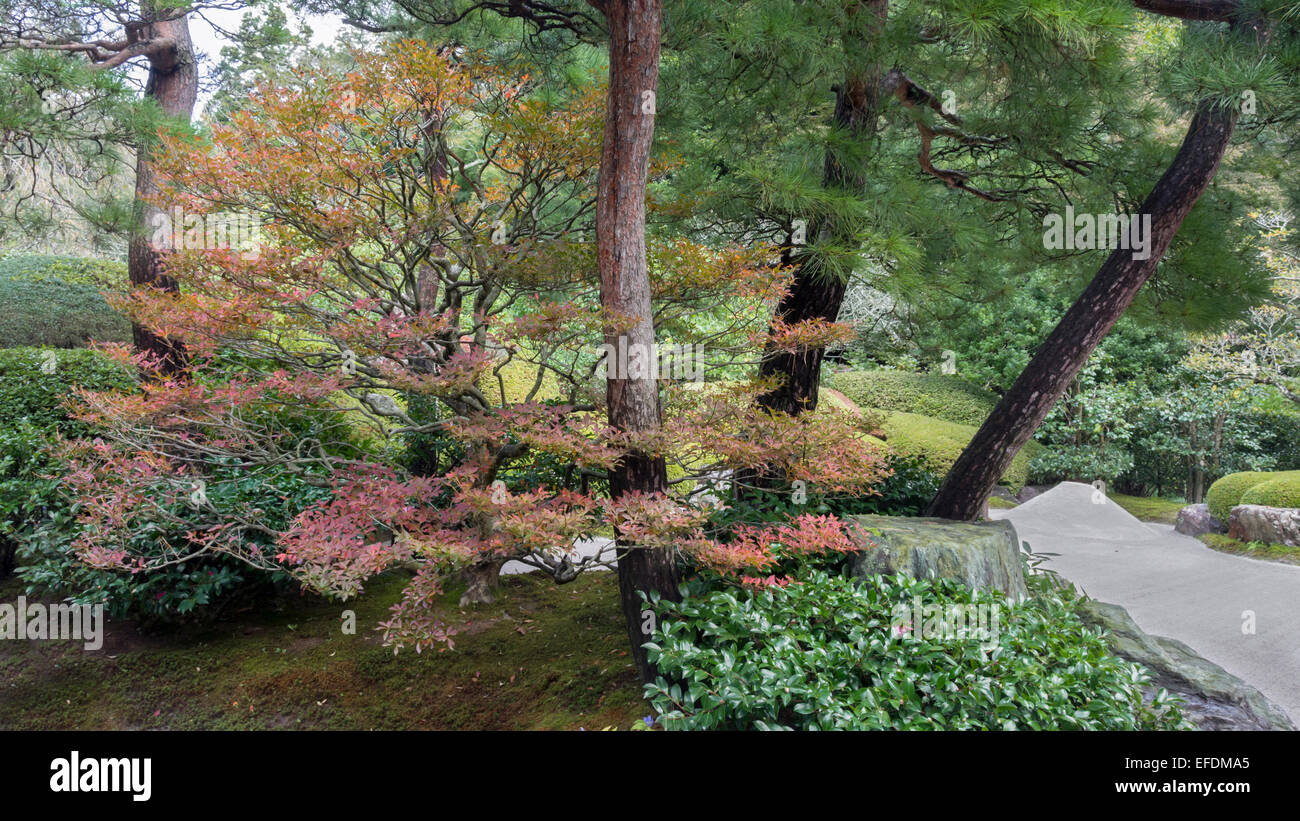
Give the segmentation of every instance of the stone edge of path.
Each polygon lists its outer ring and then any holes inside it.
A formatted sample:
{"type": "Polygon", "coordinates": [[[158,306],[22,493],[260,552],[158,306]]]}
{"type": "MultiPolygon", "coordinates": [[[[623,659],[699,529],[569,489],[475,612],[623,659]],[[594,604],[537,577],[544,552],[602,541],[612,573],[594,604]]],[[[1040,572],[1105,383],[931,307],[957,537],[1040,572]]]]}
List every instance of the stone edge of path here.
{"type": "Polygon", "coordinates": [[[1088,624],[1108,630],[1111,650],[1120,657],[1148,668],[1152,674],[1152,685],[1182,696],[1185,702],[1183,712],[1200,730],[1255,730],[1296,731],[1296,727],[1284,711],[1252,686],[1196,653],[1189,645],[1171,638],[1151,635],[1142,630],[1122,606],[1089,599],[1080,607],[1080,614],[1088,624]]]}

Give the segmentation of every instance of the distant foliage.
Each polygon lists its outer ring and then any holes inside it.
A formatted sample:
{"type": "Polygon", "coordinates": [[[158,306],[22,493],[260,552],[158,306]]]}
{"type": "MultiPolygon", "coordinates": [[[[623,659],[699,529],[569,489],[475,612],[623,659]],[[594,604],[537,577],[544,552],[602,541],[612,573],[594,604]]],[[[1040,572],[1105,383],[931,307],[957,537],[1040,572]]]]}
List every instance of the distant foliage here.
{"type": "Polygon", "coordinates": [[[121,263],[92,259],[45,256],[11,255],[0,258],[0,303],[5,307],[0,313],[0,348],[32,345],[65,348],[86,347],[90,341],[125,342],[131,339],[130,324],[126,317],[111,308],[101,294],[101,290],[126,284],[125,266],[121,263]]]}
{"type": "Polygon", "coordinates": [[[922,374],[888,370],[869,370],[835,374],[831,384],[859,405],[894,412],[914,413],[959,424],[980,426],[998,403],[998,395],[973,385],[958,377],[939,374],[922,374]]]}

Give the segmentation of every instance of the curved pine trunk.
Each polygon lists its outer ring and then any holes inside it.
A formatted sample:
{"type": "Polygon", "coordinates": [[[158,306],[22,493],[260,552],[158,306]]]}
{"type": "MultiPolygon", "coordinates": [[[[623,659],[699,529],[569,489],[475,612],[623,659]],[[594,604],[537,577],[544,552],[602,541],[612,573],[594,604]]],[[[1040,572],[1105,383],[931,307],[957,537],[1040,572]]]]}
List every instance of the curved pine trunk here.
{"type": "Polygon", "coordinates": [[[1232,137],[1239,112],[1204,100],[1193,116],[1184,140],[1172,163],[1140,208],[1140,214],[1152,216],[1149,258],[1136,261],[1131,250],[1115,249],[1056,327],[951,468],[926,515],[959,520],[977,519],[993,488],[1094,351],[1151,276],[1189,211],[1212,181],[1232,137]]]}

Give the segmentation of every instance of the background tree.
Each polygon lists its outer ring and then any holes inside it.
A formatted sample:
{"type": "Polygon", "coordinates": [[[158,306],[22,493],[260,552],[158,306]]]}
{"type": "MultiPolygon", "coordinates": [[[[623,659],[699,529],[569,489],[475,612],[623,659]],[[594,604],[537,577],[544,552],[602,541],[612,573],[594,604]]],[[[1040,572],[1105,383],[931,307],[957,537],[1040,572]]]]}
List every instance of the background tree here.
{"type": "MultiPolygon", "coordinates": [[[[1163,257],[1180,226],[1213,179],[1236,127],[1244,92],[1256,81],[1271,88],[1287,88],[1280,65],[1295,55],[1287,9],[1275,20],[1239,4],[1137,3],[1159,13],[1197,20],[1215,20],[1219,25],[1214,31],[1191,33],[1190,49],[1201,55],[1215,54],[1224,61],[1226,80],[1218,89],[1200,89],[1185,139],[1164,174],[1136,212],[1152,218],[1151,253],[1145,258],[1118,247],[1072,306],[952,468],[928,510],[931,515],[961,519],[976,518],[1001,473],[1039,425],[1093,351],[1130,304],[1163,257]]],[[[1282,98],[1283,107],[1294,105],[1282,98]]]]}

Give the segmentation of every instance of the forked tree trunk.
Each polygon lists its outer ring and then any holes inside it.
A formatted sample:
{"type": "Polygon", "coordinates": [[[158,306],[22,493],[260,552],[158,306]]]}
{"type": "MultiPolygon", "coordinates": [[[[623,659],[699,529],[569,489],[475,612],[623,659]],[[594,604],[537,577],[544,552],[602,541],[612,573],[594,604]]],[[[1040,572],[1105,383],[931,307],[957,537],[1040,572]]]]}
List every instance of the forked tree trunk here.
{"type": "MultiPolygon", "coordinates": [[[[857,140],[869,139],[875,131],[881,105],[883,68],[874,54],[887,17],[888,0],[862,0],[848,9],[848,29],[843,38],[848,63],[843,85],[836,90],[837,99],[833,117],[833,127],[857,140]]],[[[825,354],[825,348],[804,349],[791,353],[768,348],[760,364],[760,377],[777,377],[781,384],[757,400],[762,407],[792,415],[816,409],[821,365],[825,354]]],[[[791,325],[808,320],[837,321],[847,288],[847,280],[823,270],[816,255],[806,253],[796,272],[790,290],[779,303],[773,319],[791,325]]],[[[823,187],[861,194],[865,189],[865,180],[855,164],[843,162],[830,147],[824,159],[823,187]]],[[[807,224],[808,236],[821,241],[851,242],[849,232],[828,218],[807,224]]]]}
{"type": "MultiPolygon", "coordinates": [[[[149,32],[140,36],[170,42],[167,48],[151,53],[145,95],[154,100],[169,119],[189,121],[193,114],[198,88],[198,74],[186,17],[153,23],[149,32]]],[[[135,200],[139,215],[138,231],[130,240],[128,252],[128,272],[132,289],[153,288],[171,292],[178,292],[177,281],[164,273],[158,253],[151,244],[152,233],[159,225],[158,217],[166,215],[156,206],[145,201],[158,191],[151,144],[147,141],[138,146],[135,191],[135,200]]],[[[137,324],[133,324],[133,342],[137,351],[150,354],[161,362],[163,376],[183,374],[188,366],[183,345],[168,340],[137,324]]],[[[184,226],[173,226],[173,230],[181,230],[184,226]]]]}
{"type": "MultiPolygon", "coordinates": [[[[635,318],[631,327],[622,333],[607,329],[604,341],[615,350],[639,351],[646,356],[655,356],[650,285],[645,246],[645,198],[658,82],[662,9],[661,0],[591,0],[605,16],[610,34],[610,74],[596,213],[597,253],[601,284],[601,305],[611,316],[635,318]]],[[[674,556],[666,550],[624,547],[620,542],[617,555],[621,602],[635,661],[642,681],[652,681],[654,672],[641,645],[648,639],[642,632],[643,604],[640,593],[658,592],[662,598],[677,600],[679,577],[674,556]]],[[[607,365],[607,401],[610,426],[630,432],[658,429],[661,421],[657,381],[647,374],[632,379],[612,362],[607,365]]],[[[668,488],[664,458],[634,451],[625,454],[610,473],[611,494],[615,499],[629,492],[662,493],[668,488]]]]}
{"type": "Polygon", "coordinates": [[[1136,261],[1131,250],[1115,249],[1040,348],[949,471],[926,515],[966,521],[978,517],[991,491],[1023,445],[1028,441],[1102,340],[1125,311],[1154,270],[1190,210],[1213,179],[1232,136],[1238,116],[1237,109],[1217,107],[1205,100],[1196,110],[1186,136],[1173,161],[1140,208],[1140,214],[1152,216],[1149,258],[1136,261]]]}

